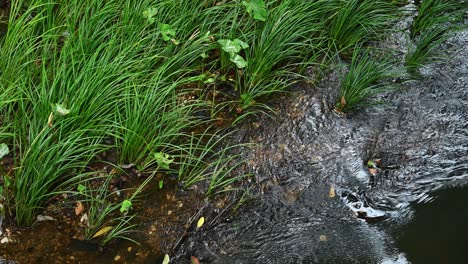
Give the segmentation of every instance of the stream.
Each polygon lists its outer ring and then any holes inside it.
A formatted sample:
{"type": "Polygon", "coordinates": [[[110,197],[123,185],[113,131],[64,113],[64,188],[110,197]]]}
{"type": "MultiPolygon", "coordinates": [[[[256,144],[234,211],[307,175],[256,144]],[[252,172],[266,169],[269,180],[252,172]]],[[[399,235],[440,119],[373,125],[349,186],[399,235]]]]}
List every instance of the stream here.
{"type": "Polygon", "coordinates": [[[406,83],[396,92],[382,96],[386,103],[373,106],[349,116],[334,112],[333,107],[340,81],[338,70],[327,76],[317,87],[299,86],[285,99],[276,104],[277,115],[272,118],[264,118],[239,132],[243,142],[253,142],[258,145],[248,156],[250,169],[254,172],[261,194],[242,208],[235,216],[226,216],[219,222],[190,237],[178,250],[176,263],[190,263],[190,257],[195,256],[203,263],[460,263],[468,256],[466,249],[468,230],[466,223],[468,208],[463,204],[468,194],[468,120],[468,30],[456,34],[443,48],[449,58],[445,63],[435,63],[423,68],[420,80],[406,83]],[[372,174],[366,165],[370,159],[376,166],[372,174]]]}

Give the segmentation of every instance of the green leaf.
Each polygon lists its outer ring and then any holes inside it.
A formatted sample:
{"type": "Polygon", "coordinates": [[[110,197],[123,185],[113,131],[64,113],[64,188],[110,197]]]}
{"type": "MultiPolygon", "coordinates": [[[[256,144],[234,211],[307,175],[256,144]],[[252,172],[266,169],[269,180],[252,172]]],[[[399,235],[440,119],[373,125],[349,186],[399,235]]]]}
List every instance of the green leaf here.
{"type": "Polygon", "coordinates": [[[238,45],[243,49],[245,49],[249,47],[249,45],[241,40],[239,39],[234,39],[234,43],[236,43],[238,45]]]}
{"type": "Polygon", "coordinates": [[[147,18],[148,22],[151,24],[155,22],[154,16],[156,15],[158,11],[157,8],[152,7],[148,7],[144,12],[143,10],[143,17],[147,18]]]}
{"type": "Polygon", "coordinates": [[[221,46],[222,50],[230,54],[234,54],[239,52],[241,49],[241,45],[238,43],[228,39],[222,39],[218,40],[218,42],[221,46]]]}
{"type": "Polygon", "coordinates": [[[264,21],[266,21],[267,11],[265,7],[265,2],[262,0],[250,0],[246,1],[243,1],[242,4],[246,7],[246,11],[248,12],[250,16],[257,20],[264,21]]]}
{"type": "Polygon", "coordinates": [[[9,154],[9,150],[8,146],[4,143],[3,143],[1,144],[0,145],[0,159],[1,159],[5,156],[9,154]]]}
{"type": "Polygon", "coordinates": [[[132,202],[129,200],[124,200],[121,205],[120,211],[121,213],[125,213],[129,211],[130,210],[132,206],[132,202]]]}
{"type": "Polygon", "coordinates": [[[159,189],[162,189],[164,184],[164,182],[165,181],[161,180],[159,182],[159,189]]]}
{"type": "Polygon", "coordinates": [[[154,154],[154,157],[159,167],[163,168],[164,169],[169,169],[169,166],[174,160],[171,156],[167,154],[162,152],[159,152],[154,154]]]}
{"type": "Polygon", "coordinates": [[[77,189],[80,194],[84,194],[85,190],[86,192],[86,187],[84,185],[80,184],[79,184],[77,188],[77,189]]]}
{"type": "Polygon", "coordinates": [[[230,61],[234,62],[238,68],[245,68],[247,66],[247,62],[244,59],[244,58],[237,54],[233,54],[235,55],[233,57],[231,53],[230,61]]]}
{"type": "Polygon", "coordinates": [[[70,110],[66,108],[65,108],[63,104],[54,104],[53,107],[53,111],[58,114],[62,116],[68,115],[70,112],[70,110]]]}
{"type": "Polygon", "coordinates": [[[162,36],[165,41],[169,41],[173,38],[174,38],[176,33],[175,31],[170,24],[159,23],[158,26],[162,36]]]}
{"type": "Polygon", "coordinates": [[[162,264],[169,264],[170,262],[170,258],[168,254],[165,254],[162,264]]]}

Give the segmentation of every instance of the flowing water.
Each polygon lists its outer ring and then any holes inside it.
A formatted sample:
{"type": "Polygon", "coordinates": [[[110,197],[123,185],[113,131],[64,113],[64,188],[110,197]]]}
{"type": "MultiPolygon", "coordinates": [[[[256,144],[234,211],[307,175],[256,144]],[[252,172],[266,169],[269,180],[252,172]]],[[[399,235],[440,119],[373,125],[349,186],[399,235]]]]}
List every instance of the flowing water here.
{"type": "Polygon", "coordinates": [[[278,115],[272,119],[266,118],[243,130],[241,139],[258,144],[249,156],[249,166],[254,171],[262,194],[233,217],[226,217],[218,224],[192,236],[179,248],[177,263],[190,263],[190,257],[195,256],[203,263],[443,263],[463,263],[462,255],[466,257],[467,210],[463,203],[467,197],[468,166],[468,30],[454,36],[444,47],[450,59],[445,63],[433,64],[423,69],[421,80],[404,84],[400,90],[384,97],[388,103],[371,107],[348,117],[332,110],[339,86],[339,73],[328,75],[317,88],[297,87],[292,97],[277,104],[278,115]],[[369,160],[374,161],[376,169],[371,172],[366,165],[369,160]]]}
{"type": "MultiPolygon", "coordinates": [[[[317,87],[297,86],[287,98],[276,104],[277,115],[273,118],[264,117],[240,130],[237,141],[257,143],[256,147],[247,153],[249,169],[255,173],[259,194],[234,215],[203,212],[207,222],[200,230],[192,230],[178,243],[171,263],[190,263],[190,257],[195,256],[202,263],[461,263],[468,255],[466,249],[468,233],[468,210],[464,203],[468,195],[468,75],[468,30],[459,33],[443,47],[449,57],[445,63],[432,64],[423,69],[421,80],[403,84],[398,91],[381,97],[388,103],[371,107],[352,115],[337,114],[333,109],[340,83],[341,70],[337,70],[326,76],[317,87]],[[375,168],[370,171],[367,165],[369,160],[374,162],[375,168]]],[[[54,238],[44,237],[31,248],[47,262],[56,254],[63,255],[63,261],[73,263],[72,254],[88,259],[89,263],[111,263],[117,254],[129,263],[162,263],[159,250],[168,251],[170,247],[161,248],[156,244],[175,233],[186,233],[184,216],[179,219],[181,230],[166,230],[165,223],[156,223],[150,216],[142,225],[149,230],[146,236],[146,251],[136,248],[130,253],[125,253],[130,245],[121,246],[122,251],[108,251],[102,254],[64,240],[63,249],[53,250],[45,241],[54,238]],[[139,250],[151,257],[138,259],[139,250]],[[165,232],[152,231],[154,227],[165,232]]],[[[154,208],[152,197],[147,204],[148,210],[155,210],[162,216],[174,211],[177,216],[177,208],[154,208]]],[[[53,237],[60,236],[60,230],[53,232],[58,226],[45,227],[53,237]]],[[[21,251],[11,259],[21,260],[21,251]]],[[[168,201],[172,199],[170,194],[164,194],[168,201]]]]}

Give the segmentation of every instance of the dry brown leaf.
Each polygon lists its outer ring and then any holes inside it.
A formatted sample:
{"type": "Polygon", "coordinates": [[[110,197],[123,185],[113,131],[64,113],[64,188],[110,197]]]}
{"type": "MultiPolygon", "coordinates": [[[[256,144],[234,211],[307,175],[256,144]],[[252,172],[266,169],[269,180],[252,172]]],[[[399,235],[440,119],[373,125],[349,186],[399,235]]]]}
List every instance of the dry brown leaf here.
{"type": "Polygon", "coordinates": [[[79,201],[77,202],[76,203],[75,210],[75,214],[78,216],[79,215],[83,212],[84,208],[83,204],[79,201]]]}
{"type": "Polygon", "coordinates": [[[340,103],[342,108],[345,107],[347,103],[345,97],[343,96],[341,96],[340,103]]]}
{"type": "Polygon", "coordinates": [[[94,238],[104,235],[110,231],[113,227],[111,226],[107,226],[102,228],[94,234],[92,238],[94,238]]]}

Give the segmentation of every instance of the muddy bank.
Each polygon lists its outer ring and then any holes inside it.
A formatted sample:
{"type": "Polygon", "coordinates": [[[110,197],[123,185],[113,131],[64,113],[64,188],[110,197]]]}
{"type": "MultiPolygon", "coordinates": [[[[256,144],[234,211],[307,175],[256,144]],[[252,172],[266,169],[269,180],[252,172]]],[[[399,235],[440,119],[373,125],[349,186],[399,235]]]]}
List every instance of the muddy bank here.
{"type": "Polygon", "coordinates": [[[225,218],[223,222],[205,232],[194,235],[178,251],[178,263],[189,263],[190,256],[197,256],[202,263],[378,263],[386,261],[406,261],[404,253],[399,250],[393,238],[403,224],[410,221],[413,210],[409,203],[429,201],[433,191],[453,185],[464,185],[468,180],[468,70],[468,30],[454,36],[444,47],[450,59],[446,62],[430,65],[422,70],[422,78],[417,81],[407,82],[397,92],[384,96],[388,103],[374,106],[350,116],[345,116],[332,110],[339,84],[339,73],[331,74],[317,87],[297,87],[293,96],[277,105],[278,116],[261,120],[243,135],[245,141],[259,143],[258,147],[249,154],[251,168],[255,173],[262,193],[255,202],[248,205],[233,218],[225,218]],[[371,159],[380,160],[375,175],[370,174],[366,164],[371,159]],[[374,212],[379,217],[362,220],[374,212]],[[335,188],[336,196],[330,195],[331,186],[335,188]]]}

